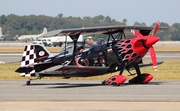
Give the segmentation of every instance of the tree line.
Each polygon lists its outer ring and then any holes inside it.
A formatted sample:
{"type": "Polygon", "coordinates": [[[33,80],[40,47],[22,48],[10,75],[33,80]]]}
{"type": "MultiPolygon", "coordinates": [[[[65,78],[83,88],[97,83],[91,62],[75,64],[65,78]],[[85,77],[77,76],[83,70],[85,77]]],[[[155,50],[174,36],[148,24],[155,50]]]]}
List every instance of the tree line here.
{"type": "MultiPolygon", "coordinates": [[[[5,38],[8,40],[14,40],[12,39],[16,36],[14,35],[20,35],[37,34],[41,33],[44,27],[45,27],[49,30],[48,31],[59,29],[72,28],[91,27],[98,26],[119,25],[127,25],[127,19],[123,19],[122,21],[117,21],[108,16],[99,15],[94,17],[92,17],[86,16],[82,18],[80,17],[74,17],[70,16],[68,17],[64,17],[63,14],[58,14],[58,15],[54,17],[42,15],[27,15],[21,16],[13,14],[9,14],[11,15],[1,15],[0,18],[0,27],[2,27],[2,30],[4,35],[9,35],[5,38]]],[[[170,41],[168,40],[176,41],[180,40],[180,23],[175,23],[171,25],[170,27],[168,23],[160,22],[162,27],[169,27],[167,28],[169,29],[158,32],[157,35],[158,36],[160,37],[162,41],[170,41]]],[[[146,23],[142,22],[143,23],[139,23],[138,20],[131,25],[135,25],[146,26],[146,23]]],[[[157,23],[152,23],[151,27],[152,26],[153,26],[157,23]]]]}

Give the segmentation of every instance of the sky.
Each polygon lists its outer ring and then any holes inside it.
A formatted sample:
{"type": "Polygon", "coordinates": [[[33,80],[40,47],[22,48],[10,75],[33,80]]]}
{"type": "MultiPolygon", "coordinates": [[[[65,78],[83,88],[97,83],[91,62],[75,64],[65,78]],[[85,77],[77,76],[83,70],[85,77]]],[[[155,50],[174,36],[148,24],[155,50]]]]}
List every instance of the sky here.
{"type": "Polygon", "coordinates": [[[63,14],[64,17],[68,17],[71,16],[76,17],[80,17],[82,18],[86,16],[93,17],[100,15],[107,16],[111,17],[110,18],[120,22],[124,19],[127,19],[127,25],[133,25],[136,21],[141,23],[144,22],[149,26],[158,21],[168,23],[170,26],[175,23],[180,23],[180,0],[0,0],[1,5],[0,8],[0,16],[3,15],[15,14],[20,16],[25,15],[29,15],[33,14],[36,15],[43,15],[55,17],[59,14],[63,14]]]}

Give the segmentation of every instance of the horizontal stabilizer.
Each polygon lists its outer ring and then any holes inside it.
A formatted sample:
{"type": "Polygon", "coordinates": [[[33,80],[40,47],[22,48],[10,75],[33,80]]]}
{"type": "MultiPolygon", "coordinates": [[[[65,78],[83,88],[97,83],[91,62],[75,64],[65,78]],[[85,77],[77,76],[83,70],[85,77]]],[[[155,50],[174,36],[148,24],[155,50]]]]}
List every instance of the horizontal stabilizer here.
{"type": "Polygon", "coordinates": [[[40,72],[38,73],[42,74],[40,73],[44,74],[56,71],[57,70],[62,68],[64,66],[62,65],[58,65],[47,69],[40,72]]]}

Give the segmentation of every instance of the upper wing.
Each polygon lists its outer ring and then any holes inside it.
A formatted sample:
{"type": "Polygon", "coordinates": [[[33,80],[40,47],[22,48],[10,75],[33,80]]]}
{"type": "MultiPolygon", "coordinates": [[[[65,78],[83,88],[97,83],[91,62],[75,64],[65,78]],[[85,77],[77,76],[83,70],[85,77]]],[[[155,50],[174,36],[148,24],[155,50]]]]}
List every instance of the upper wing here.
{"type": "MultiPolygon", "coordinates": [[[[43,35],[43,37],[58,36],[71,36],[81,34],[108,34],[121,32],[125,30],[126,29],[136,29],[141,31],[139,32],[145,33],[142,35],[146,34],[145,35],[147,34],[147,36],[154,27],[137,26],[126,26],[118,25],[116,26],[105,26],[95,27],[79,28],[66,29],[62,29],[51,31],[43,35]]],[[[158,29],[166,29],[165,27],[161,27],[158,29]]]]}

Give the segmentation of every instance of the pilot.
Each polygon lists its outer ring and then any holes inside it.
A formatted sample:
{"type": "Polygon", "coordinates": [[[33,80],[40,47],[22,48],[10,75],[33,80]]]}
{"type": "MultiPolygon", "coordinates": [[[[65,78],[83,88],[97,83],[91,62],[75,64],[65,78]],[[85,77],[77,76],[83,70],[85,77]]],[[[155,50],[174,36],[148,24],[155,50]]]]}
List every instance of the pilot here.
{"type": "Polygon", "coordinates": [[[76,48],[76,51],[79,52],[83,52],[84,47],[82,45],[78,45],[76,48]]]}

